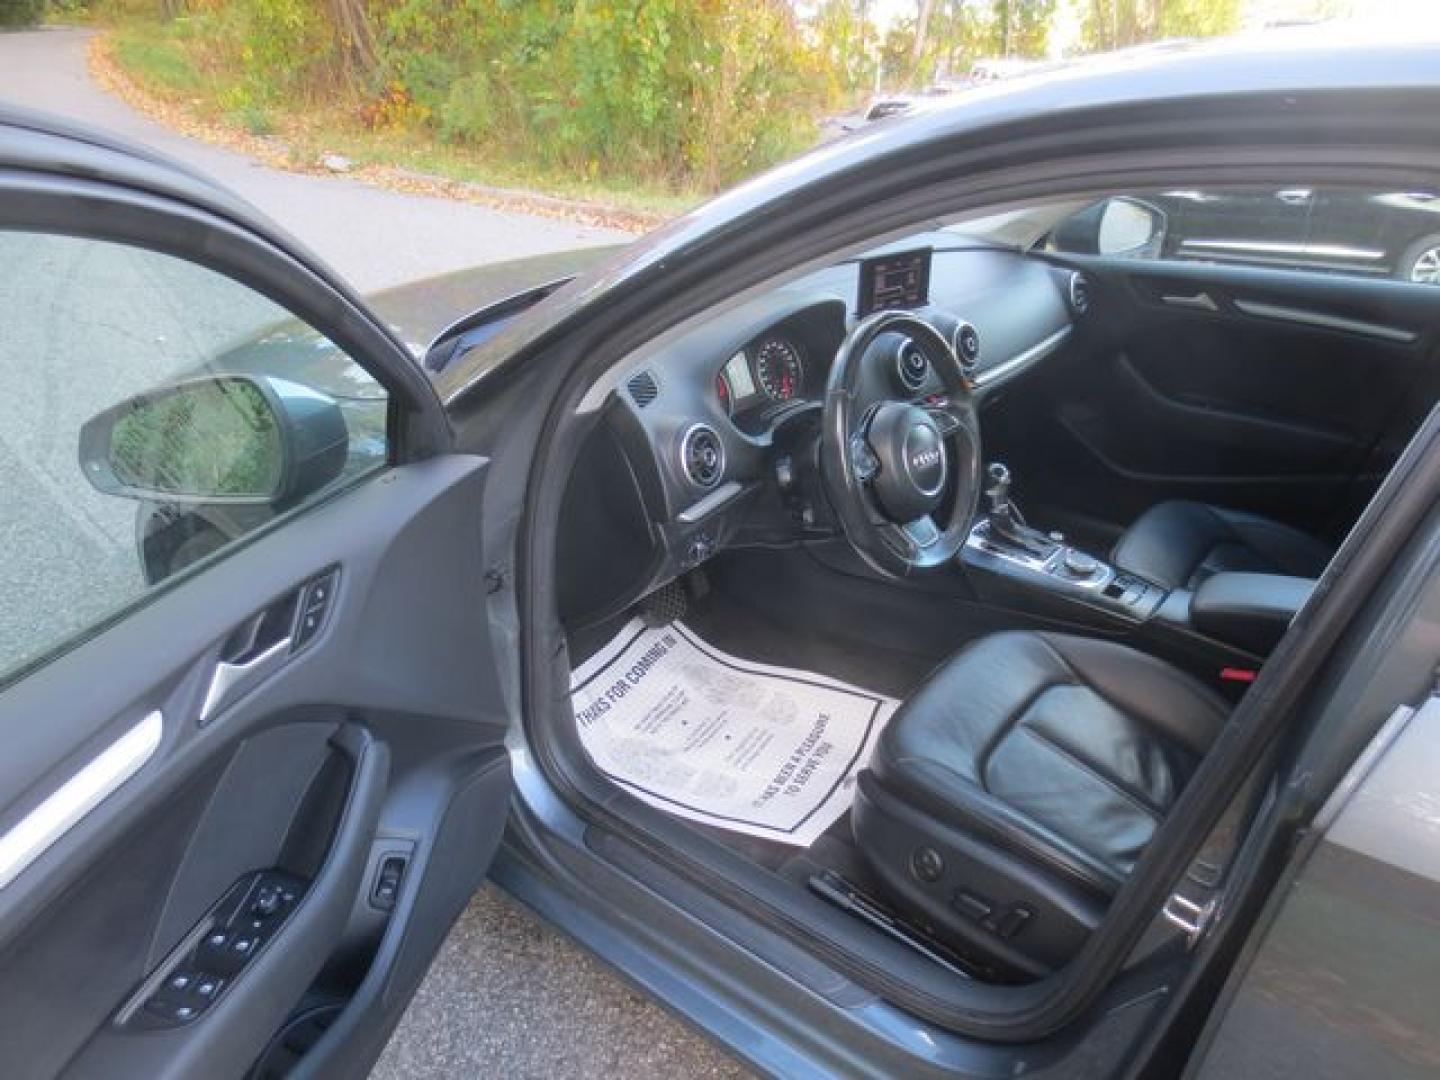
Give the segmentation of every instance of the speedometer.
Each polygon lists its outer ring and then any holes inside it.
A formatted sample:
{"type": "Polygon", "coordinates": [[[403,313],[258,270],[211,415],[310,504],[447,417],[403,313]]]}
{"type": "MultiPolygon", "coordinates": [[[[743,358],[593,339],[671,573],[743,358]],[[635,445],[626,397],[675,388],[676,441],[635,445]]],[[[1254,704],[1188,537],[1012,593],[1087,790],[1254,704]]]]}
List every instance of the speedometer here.
{"type": "Polygon", "coordinates": [[[780,338],[773,338],[761,342],[754,352],[754,362],[756,379],[764,393],[773,400],[783,402],[791,400],[799,394],[803,377],[803,367],[799,351],[792,343],[780,338]]]}

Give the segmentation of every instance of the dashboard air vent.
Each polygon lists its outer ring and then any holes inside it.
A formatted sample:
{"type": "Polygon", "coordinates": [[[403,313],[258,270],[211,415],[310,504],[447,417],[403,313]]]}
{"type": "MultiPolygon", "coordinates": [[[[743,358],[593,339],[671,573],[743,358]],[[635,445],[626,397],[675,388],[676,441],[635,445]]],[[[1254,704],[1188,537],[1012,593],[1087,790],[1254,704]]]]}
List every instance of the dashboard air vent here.
{"type": "Polygon", "coordinates": [[[686,476],[698,486],[708,488],[714,486],[723,474],[725,461],[723,445],[715,431],[704,425],[695,425],[688,430],[682,440],[681,449],[681,465],[686,476]]]}
{"type": "Polygon", "coordinates": [[[646,370],[638,373],[630,378],[627,384],[629,394],[637,407],[644,408],[654,401],[658,394],[658,385],[654,376],[650,371],[646,370]]]}
{"type": "Polygon", "coordinates": [[[977,329],[971,324],[962,320],[955,329],[952,342],[954,349],[963,369],[968,373],[974,370],[979,365],[981,354],[981,342],[977,329]]]}
{"type": "Polygon", "coordinates": [[[912,341],[907,339],[900,347],[896,356],[896,375],[903,389],[913,392],[919,390],[924,384],[930,373],[930,364],[923,351],[912,341]]]}
{"type": "Polygon", "coordinates": [[[1084,276],[1077,272],[1071,274],[1068,287],[1070,307],[1075,315],[1083,317],[1090,313],[1092,305],[1089,282],[1084,276]]]}

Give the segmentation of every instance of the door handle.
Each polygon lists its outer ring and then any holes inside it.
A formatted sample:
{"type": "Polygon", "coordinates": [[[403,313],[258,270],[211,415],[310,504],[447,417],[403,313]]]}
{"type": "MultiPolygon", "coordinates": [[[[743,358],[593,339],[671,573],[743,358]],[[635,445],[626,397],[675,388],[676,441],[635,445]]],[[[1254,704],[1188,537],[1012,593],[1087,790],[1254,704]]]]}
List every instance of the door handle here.
{"type": "Polygon", "coordinates": [[[1287,189],[1276,192],[1276,198],[1287,205],[1303,205],[1309,202],[1313,194],[1312,190],[1304,189],[1287,189]]]}
{"type": "Polygon", "coordinates": [[[207,723],[226,702],[259,682],[284,662],[290,652],[291,638],[287,635],[263,650],[242,661],[236,662],[222,660],[216,663],[201,709],[199,720],[201,724],[207,723]]]}
{"type": "Polygon", "coordinates": [[[249,618],[228,636],[212,673],[200,711],[199,722],[203,726],[225,704],[258,683],[283,664],[291,650],[299,595],[297,590],[249,618]]]}
{"type": "Polygon", "coordinates": [[[1197,310],[1217,312],[1218,306],[1208,293],[1203,290],[1193,295],[1185,295],[1165,294],[1161,296],[1162,302],[1170,306],[1197,310]]]}

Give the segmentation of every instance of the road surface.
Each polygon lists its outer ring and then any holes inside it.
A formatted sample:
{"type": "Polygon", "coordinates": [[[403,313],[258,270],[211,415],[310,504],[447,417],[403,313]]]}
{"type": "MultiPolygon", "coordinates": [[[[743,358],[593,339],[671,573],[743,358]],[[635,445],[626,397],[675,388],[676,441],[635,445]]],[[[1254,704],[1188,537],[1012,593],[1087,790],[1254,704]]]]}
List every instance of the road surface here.
{"type": "MultiPolygon", "coordinates": [[[[375,1080],[424,1080],[482,1075],[514,1077],[744,1077],[741,1067],[500,893],[491,887],[478,894],[453,931],[375,1071],[375,1080]]],[[[101,91],[87,78],[85,30],[0,33],[0,100],[57,113],[159,148],[211,175],[242,195],[318,252],[363,292],[483,262],[624,240],[624,233],[374,188],[343,177],[292,174],[172,132],[101,91]]],[[[109,379],[91,366],[86,397],[66,390],[64,379],[36,359],[59,346],[51,325],[36,322],[0,340],[0,376],[19,421],[0,431],[0,481],[10,509],[2,530],[9,555],[0,565],[0,584],[11,611],[65,608],[84,623],[90,605],[103,607],[134,592],[133,510],[89,509],[84,500],[96,498],[74,475],[74,435],[85,415],[133,391],[123,380],[146,379],[163,332],[153,327],[112,344],[111,367],[124,370],[109,379]],[[74,595],[56,595],[56,561],[93,570],[88,582],[75,581],[74,595]],[[116,587],[116,596],[108,599],[89,587],[109,559],[115,566],[102,575],[116,587]],[[31,603],[14,603],[39,588],[45,595],[31,603]]],[[[28,243],[18,236],[5,256],[11,273],[0,277],[0,306],[21,313],[35,310],[45,277],[68,253],[66,242],[28,243]]],[[[127,297],[99,284],[119,278],[104,261],[91,258],[85,265],[93,286],[71,273],[63,281],[96,295],[94,319],[120,321],[127,297]]],[[[184,329],[214,340],[225,322],[244,315],[219,302],[189,306],[184,329]]],[[[33,627],[7,624],[0,614],[0,668],[5,667],[6,637],[22,640],[33,627]]]]}

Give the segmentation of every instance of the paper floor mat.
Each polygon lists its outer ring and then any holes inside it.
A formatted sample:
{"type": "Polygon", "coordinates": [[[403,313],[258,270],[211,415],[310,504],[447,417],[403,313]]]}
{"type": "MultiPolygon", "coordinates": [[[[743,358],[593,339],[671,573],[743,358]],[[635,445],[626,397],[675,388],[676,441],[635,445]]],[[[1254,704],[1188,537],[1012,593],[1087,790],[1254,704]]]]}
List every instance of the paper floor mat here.
{"type": "Polygon", "coordinates": [[[898,703],[892,699],[815,674],[742,660],[716,650],[678,622],[648,630],[637,620],[571,675],[572,706],[581,742],[597,767],[640,799],[689,820],[806,848],[847,810],[853,798],[856,774],[868,761],[875,742],[898,703]]]}

